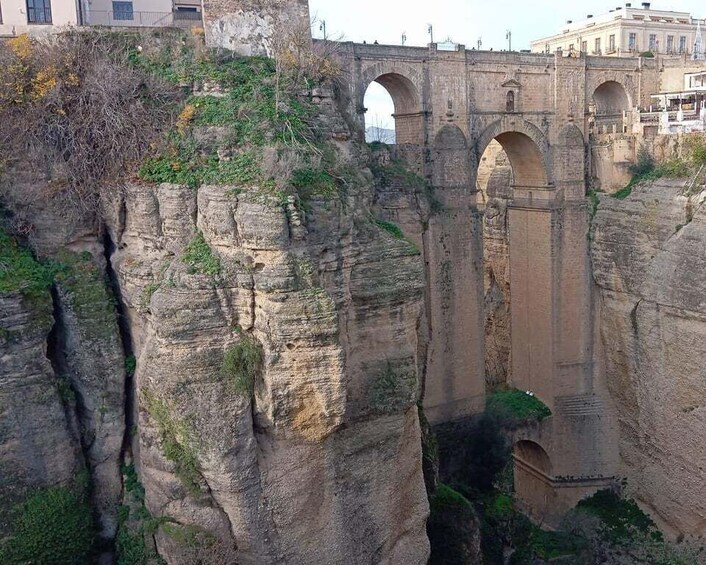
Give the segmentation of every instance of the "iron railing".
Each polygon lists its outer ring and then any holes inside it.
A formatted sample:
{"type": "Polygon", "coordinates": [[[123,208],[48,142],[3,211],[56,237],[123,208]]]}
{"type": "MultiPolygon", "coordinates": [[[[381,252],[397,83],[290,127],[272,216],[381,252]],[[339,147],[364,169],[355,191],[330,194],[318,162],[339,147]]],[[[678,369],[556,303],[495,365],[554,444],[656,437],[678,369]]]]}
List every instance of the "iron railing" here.
{"type": "Polygon", "coordinates": [[[164,12],[142,11],[103,11],[91,10],[84,16],[84,25],[93,26],[126,27],[191,27],[202,22],[202,12],[182,11],[164,12]]]}

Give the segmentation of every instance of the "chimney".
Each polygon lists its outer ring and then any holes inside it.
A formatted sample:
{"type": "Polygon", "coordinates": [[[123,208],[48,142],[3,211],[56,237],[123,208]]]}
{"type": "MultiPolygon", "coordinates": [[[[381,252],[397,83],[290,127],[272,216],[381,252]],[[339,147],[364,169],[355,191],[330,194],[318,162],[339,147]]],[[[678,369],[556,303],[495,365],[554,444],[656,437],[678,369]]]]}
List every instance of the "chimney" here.
{"type": "Polygon", "coordinates": [[[631,3],[626,3],[625,6],[627,8],[631,8],[631,3]]]}
{"type": "Polygon", "coordinates": [[[650,9],[650,2],[642,2],[642,5],[643,9],[648,10],[650,9]]]}

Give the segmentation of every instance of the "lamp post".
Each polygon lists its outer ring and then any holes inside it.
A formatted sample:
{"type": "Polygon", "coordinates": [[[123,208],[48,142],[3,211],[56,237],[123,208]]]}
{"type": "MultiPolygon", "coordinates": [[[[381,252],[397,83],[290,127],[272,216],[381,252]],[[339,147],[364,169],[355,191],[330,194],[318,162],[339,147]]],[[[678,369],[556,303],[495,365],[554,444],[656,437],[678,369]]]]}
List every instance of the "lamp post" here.
{"type": "Polygon", "coordinates": [[[511,40],[512,34],[510,30],[507,30],[506,34],[506,38],[508,41],[508,51],[512,51],[511,40]]]}

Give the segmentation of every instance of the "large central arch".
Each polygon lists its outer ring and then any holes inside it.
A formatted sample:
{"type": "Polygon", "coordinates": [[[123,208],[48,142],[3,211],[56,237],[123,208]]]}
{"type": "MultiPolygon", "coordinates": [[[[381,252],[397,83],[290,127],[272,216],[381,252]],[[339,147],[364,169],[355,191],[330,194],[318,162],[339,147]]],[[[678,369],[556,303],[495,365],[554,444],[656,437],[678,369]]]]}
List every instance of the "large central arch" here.
{"type": "Polygon", "coordinates": [[[511,365],[508,378],[509,383],[522,390],[533,390],[544,402],[551,403],[553,396],[552,384],[554,340],[552,317],[554,313],[553,292],[554,285],[553,208],[557,192],[552,182],[553,177],[551,148],[542,132],[534,125],[523,120],[504,118],[489,125],[478,138],[475,147],[475,158],[477,162],[493,140],[498,142],[507,156],[512,172],[512,181],[506,202],[507,260],[509,264],[510,328],[511,365]]]}
{"type": "Polygon", "coordinates": [[[533,124],[526,121],[503,118],[494,122],[485,128],[476,141],[473,157],[475,162],[471,164],[477,168],[483,154],[490,143],[495,139],[500,144],[507,155],[513,170],[514,186],[519,187],[548,188],[551,184],[551,176],[552,165],[550,146],[543,133],[533,124]]]}

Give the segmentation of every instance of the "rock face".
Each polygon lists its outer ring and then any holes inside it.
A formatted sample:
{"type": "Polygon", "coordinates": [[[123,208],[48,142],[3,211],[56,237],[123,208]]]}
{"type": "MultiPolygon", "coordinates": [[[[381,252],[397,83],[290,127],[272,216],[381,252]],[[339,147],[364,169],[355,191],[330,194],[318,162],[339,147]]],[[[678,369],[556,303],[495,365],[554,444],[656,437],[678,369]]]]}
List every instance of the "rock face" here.
{"type": "Polygon", "coordinates": [[[308,0],[210,0],[204,7],[204,24],[207,46],[214,48],[224,48],[243,56],[272,56],[285,38],[293,39],[295,48],[300,49],[311,43],[308,0]]]}
{"type": "MultiPolygon", "coordinates": [[[[426,563],[429,549],[424,529],[428,508],[422,473],[420,431],[416,403],[419,394],[417,335],[423,288],[422,264],[415,246],[384,231],[371,218],[372,180],[361,172],[343,199],[312,198],[306,213],[295,197],[283,203],[255,188],[242,190],[227,186],[129,185],[109,224],[116,251],[111,257],[129,322],[137,363],[136,380],[139,432],[132,449],[146,492],[145,502],[152,515],[170,521],[155,534],[159,553],[171,564],[195,562],[256,563],[426,563]],[[247,376],[230,372],[228,358],[253,354],[255,370],[247,376]],[[195,533],[196,543],[184,543],[184,531],[195,533]]],[[[357,171],[365,167],[365,158],[345,135],[338,148],[357,171]]]]}
{"type": "Polygon", "coordinates": [[[110,541],[116,534],[118,505],[122,488],[119,471],[125,427],[125,362],[114,297],[107,283],[106,263],[93,214],[70,212],[59,199],[47,199],[48,179],[36,171],[13,171],[3,187],[3,204],[14,214],[15,220],[30,221],[33,228],[28,239],[37,256],[58,266],[55,288],[26,296],[20,293],[0,294],[0,340],[2,365],[0,419],[0,464],[9,466],[0,483],[3,508],[9,510],[39,487],[72,484],[85,469],[90,486],[91,500],[99,537],[110,541]]]}
{"type": "Polygon", "coordinates": [[[80,468],[80,453],[74,421],[66,418],[64,402],[58,384],[58,380],[46,355],[48,334],[53,324],[51,298],[48,290],[30,302],[18,292],[0,296],[0,539],[9,532],[10,512],[14,505],[23,501],[34,487],[55,484],[69,484],[80,468]]]}
{"type": "Polygon", "coordinates": [[[508,220],[508,203],[511,196],[512,170],[506,156],[503,152],[497,159],[494,167],[488,175],[484,193],[486,197],[483,221],[484,298],[485,312],[485,366],[486,384],[493,385],[508,382],[509,372],[511,366],[510,303],[509,243],[508,220]]]}
{"type": "Polygon", "coordinates": [[[703,465],[706,440],[706,317],[706,283],[703,274],[706,268],[706,210],[702,205],[706,192],[685,196],[684,182],[661,180],[637,187],[625,201],[602,195],[594,221],[592,256],[595,279],[601,290],[601,330],[606,362],[607,381],[617,408],[620,430],[620,450],[624,474],[635,497],[647,507],[662,525],[679,534],[702,537],[706,532],[706,472],[703,465]]]}

